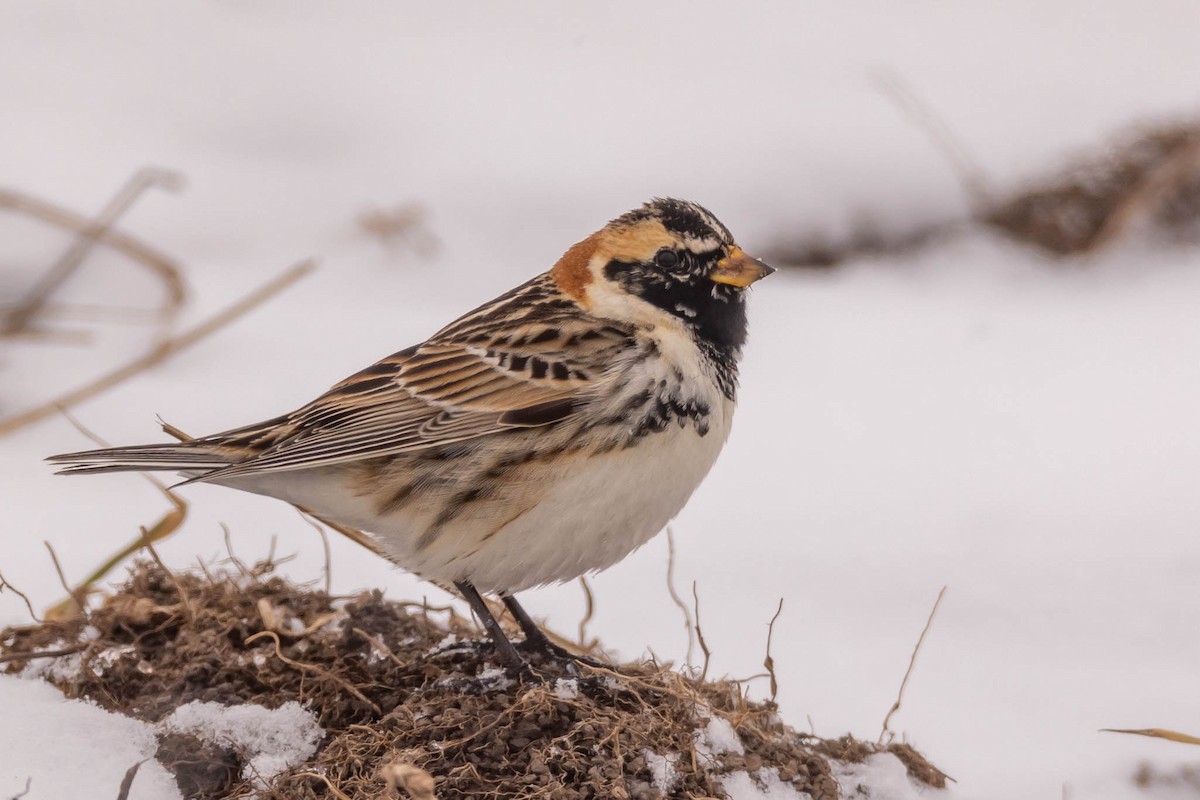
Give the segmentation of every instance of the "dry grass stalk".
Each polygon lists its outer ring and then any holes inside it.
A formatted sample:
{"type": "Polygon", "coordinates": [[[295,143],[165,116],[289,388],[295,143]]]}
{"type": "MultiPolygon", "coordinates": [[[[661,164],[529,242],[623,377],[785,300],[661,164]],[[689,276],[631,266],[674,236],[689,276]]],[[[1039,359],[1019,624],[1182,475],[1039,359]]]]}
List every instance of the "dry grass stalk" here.
{"type": "Polygon", "coordinates": [[[776,611],[769,623],[768,628],[768,634],[766,646],[766,653],[763,665],[766,669],[769,677],[770,693],[770,700],[773,704],[776,699],[778,691],[778,682],[775,670],[775,663],[771,653],[771,647],[774,627],[776,622],[781,614],[783,606],[783,598],[781,597],[776,611]]]}
{"type": "Polygon", "coordinates": [[[32,604],[28,596],[5,579],[4,575],[0,572],[0,593],[7,589],[18,596],[23,602],[30,616],[35,622],[40,623],[43,621],[34,611],[32,604]]]}
{"type": "Polygon", "coordinates": [[[329,538],[326,533],[324,527],[313,518],[297,507],[296,508],[302,519],[315,529],[321,539],[324,559],[323,567],[324,590],[327,595],[331,593],[332,582],[331,578],[332,558],[329,538]]]}
{"type": "Polygon", "coordinates": [[[706,679],[711,657],[711,653],[704,639],[701,627],[699,603],[698,593],[696,581],[692,582],[692,590],[694,605],[695,633],[704,658],[701,672],[699,680],[703,683],[706,679]]]}
{"type": "Polygon", "coordinates": [[[1200,745],[1200,737],[1194,736],[1171,730],[1159,728],[1141,729],[1118,729],[1106,728],[1101,731],[1136,735],[1167,740],[1192,745],[1200,745]]]}
{"type": "Polygon", "coordinates": [[[76,272],[105,231],[110,230],[116,222],[148,188],[159,187],[174,191],[182,186],[182,178],[177,174],[154,168],[145,168],[132,175],[105,207],[76,237],[65,253],[36,283],[23,300],[9,312],[0,328],[0,335],[11,335],[26,329],[54,292],[72,275],[76,272]]]}
{"type": "Polygon", "coordinates": [[[130,378],[159,364],[221,329],[276,295],[310,273],[314,267],[313,262],[307,261],[294,266],[222,311],[191,329],[156,346],[147,353],[111,371],[91,382],[45,404],[0,421],[0,437],[51,416],[63,408],[69,408],[98,395],[130,378]]]}
{"type": "MultiPolygon", "coordinates": [[[[148,269],[163,281],[167,294],[161,313],[168,316],[181,308],[186,299],[186,290],[178,266],[172,259],[134,237],[111,227],[96,231],[97,241],[116,250],[129,258],[135,263],[148,269]]],[[[93,226],[93,221],[72,211],[22,192],[0,188],[0,209],[6,209],[31,216],[41,221],[82,235],[93,226]]]]}
{"type": "Polygon", "coordinates": [[[129,794],[131,790],[133,782],[137,774],[145,760],[142,760],[135,763],[127,770],[120,784],[116,800],[128,800],[129,794]]]}
{"type": "Polygon", "coordinates": [[[67,580],[60,562],[54,549],[49,541],[43,542],[50,556],[61,586],[69,597],[55,606],[47,610],[44,615],[45,620],[54,621],[78,617],[82,615],[87,606],[87,589],[76,587],[72,588],[67,580]]]}
{"type": "Polygon", "coordinates": [[[598,645],[595,639],[589,640],[587,633],[587,626],[594,616],[595,604],[594,597],[590,585],[585,576],[580,576],[578,580],[584,595],[585,605],[584,613],[578,624],[577,642],[578,646],[586,650],[592,649],[598,645]]]}
{"type": "Polygon", "coordinates": [[[674,583],[674,572],[676,560],[676,553],[673,528],[668,526],[666,530],[668,549],[666,580],[667,589],[672,601],[680,611],[683,617],[685,629],[687,633],[688,643],[685,663],[691,667],[695,640],[691,611],[676,590],[674,583]]]}
{"type": "Polygon", "coordinates": [[[23,790],[10,797],[9,800],[21,800],[29,794],[32,783],[32,778],[27,778],[23,790]]]}
{"type": "Polygon", "coordinates": [[[295,777],[309,778],[322,781],[337,800],[354,800],[339,789],[325,776],[321,774],[313,772],[298,772],[295,777]]]}
{"type": "Polygon", "coordinates": [[[892,742],[894,736],[889,729],[889,724],[892,717],[901,707],[903,696],[908,682],[913,671],[918,654],[931,627],[936,613],[948,587],[943,586],[937,596],[914,648],[911,654],[909,663],[899,688],[896,700],[885,716],[878,742],[883,745],[886,737],[888,744],[892,742]]]}

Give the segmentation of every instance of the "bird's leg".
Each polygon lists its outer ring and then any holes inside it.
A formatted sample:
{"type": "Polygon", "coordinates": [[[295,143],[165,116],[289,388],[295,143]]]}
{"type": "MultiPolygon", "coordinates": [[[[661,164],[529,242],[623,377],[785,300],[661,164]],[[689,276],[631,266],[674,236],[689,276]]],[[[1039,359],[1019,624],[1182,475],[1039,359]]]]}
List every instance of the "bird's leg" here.
{"type": "Polygon", "coordinates": [[[496,649],[497,655],[502,663],[510,669],[519,670],[523,669],[527,666],[524,660],[504,633],[500,625],[491,613],[479,593],[469,581],[464,580],[454,582],[457,588],[484,626],[496,649]]]}
{"type": "Polygon", "coordinates": [[[530,649],[550,656],[559,660],[578,661],[592,666],[609,667],[602,662],[587,656],[573,653],[551,641],[538,625],[512,595],[503,592],[500,596],[525,635],[524,645],[530,649]]]}

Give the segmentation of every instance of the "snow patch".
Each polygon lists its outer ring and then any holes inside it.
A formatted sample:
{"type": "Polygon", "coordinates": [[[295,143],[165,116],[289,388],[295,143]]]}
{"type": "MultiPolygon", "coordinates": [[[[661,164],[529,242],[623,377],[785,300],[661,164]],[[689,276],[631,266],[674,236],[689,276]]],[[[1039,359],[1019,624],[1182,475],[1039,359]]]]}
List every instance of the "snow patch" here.
{"type": "Polygon", "coordinates": [[[946,791],[932,788],[914,781],[909,776],[903,763],[893,753],[875,753],[860,763],[836,762],[832,764],[833,773],[838,782],[843,800],[878,800],[882,798],[889,800],[927,800],[931,797],[945,796],[946,791]]]}
{"type": "MultiPolygon", "coordinates": [[[[721,786],[729,800],[812,800],[808,793],[800,793],[789,783],[783,782],[779,777],[776,768],[760,768],[752,774],[742,770],[736,771],[720,777],[721,786]]],[[[899,799],[887,794],[879,794],[878,798],[899,799]]]]}
{"type": "Polygon", "coordinates": [[[680,758],[680,753],[669,753],[665,755],[660,755],[648,749],[643,749],[642,754],[650,771],[652,786],[665,794],[673,790],[678,780],[679,776],[675,766],[680,758]]]}
{"type": "Polygon", "coordinates": [[[716,756],[726,753],[744,754],[744,746],[739,736],[730,723],[722,717],[713,716],[708,719],[705,727],[695,730],[695,745],[697,753],[704,760],[710,762],[714,760],[716,756]]]}
{"type": "Polygon", "coordinates": [[[158,746],[154,728],[138,720],[107,712],[89,703],[65,698],[57,689],[41,681],[0,674],[0,707],[4,724],[0,724],[0,798],[18,796],[29,780],[29,798],[116,797],[126,770],[144,760],[131,786],[129,800],[175,800],[181,798],[173,777],[153,758],[158,746]]]}
{"type": "Polygon", "coordinates": [[[242,777],[263,786],[273,776],[313,755],[324,733],[312,712],[293,701],[272,710],[255,704],[225,706],[218,703],[194,701],[178,708],[160,722],[160,729],[169,732],[192,734],[218,745],[233,748],[247,761],[242,777]]]}

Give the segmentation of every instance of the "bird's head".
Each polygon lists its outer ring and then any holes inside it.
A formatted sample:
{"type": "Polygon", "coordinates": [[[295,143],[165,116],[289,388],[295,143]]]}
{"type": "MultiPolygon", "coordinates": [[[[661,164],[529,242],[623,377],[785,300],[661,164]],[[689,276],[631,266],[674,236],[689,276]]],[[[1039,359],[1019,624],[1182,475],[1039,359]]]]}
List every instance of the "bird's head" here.
{"type": "Polygon", "coordinates": [[[746,254],[735,242],[727,228],[699,204],[673,199],[656,199],[621,216],[567,251],[550,273],[559,287],[592,314],[636,325],[680,323],[714,344],[739,348],[745,337],[745,289],[775,270],[746,254]]]}

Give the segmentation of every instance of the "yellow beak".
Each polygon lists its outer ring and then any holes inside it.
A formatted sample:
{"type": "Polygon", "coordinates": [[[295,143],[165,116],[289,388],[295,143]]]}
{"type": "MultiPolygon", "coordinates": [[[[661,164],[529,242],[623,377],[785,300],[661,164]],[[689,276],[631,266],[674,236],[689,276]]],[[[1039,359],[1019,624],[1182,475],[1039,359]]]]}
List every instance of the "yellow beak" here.
{"type": "Polygon", "coordinates": [[[726,256],[720,260],[709,274],[709,278],[717,283],[743,288],[772,273],[775,269],[748,255],[739,247],[733,246],[729,250],[726,256]]]}

